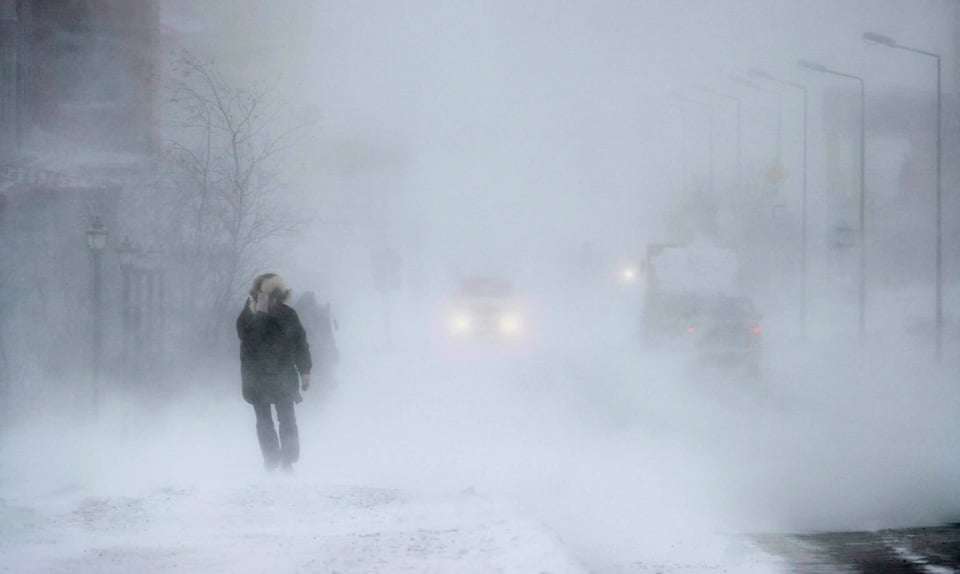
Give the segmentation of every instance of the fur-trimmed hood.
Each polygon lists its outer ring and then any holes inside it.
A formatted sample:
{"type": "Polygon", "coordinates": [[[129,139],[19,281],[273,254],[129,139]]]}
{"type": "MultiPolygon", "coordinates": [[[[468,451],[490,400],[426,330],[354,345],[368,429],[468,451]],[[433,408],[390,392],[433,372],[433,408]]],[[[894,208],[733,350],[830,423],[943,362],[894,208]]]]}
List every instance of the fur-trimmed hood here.
{"type": "Polygon", "coordinates": [[[292,291],[287,285],[281,276],[273,273],[267,273],[257,276],[254,280],[250,293],[250,302],[251,310],[257,311],[258,310],[264,311],[268,308],[269,304],[276,303],[287,303],[292,296],[292,291]]]}

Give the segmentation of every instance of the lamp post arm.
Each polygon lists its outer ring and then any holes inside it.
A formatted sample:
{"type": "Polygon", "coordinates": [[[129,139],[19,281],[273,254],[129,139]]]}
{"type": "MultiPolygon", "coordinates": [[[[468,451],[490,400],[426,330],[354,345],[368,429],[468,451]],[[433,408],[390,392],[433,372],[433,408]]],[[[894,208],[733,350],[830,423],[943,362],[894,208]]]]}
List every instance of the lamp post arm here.
{"type": "Polygon", "coordinates": [[[770,78],[770,81],[784,85],[789,86],[806,91],[807,87],[803,84],[796,82],[774,78],[770,78]]]}
{"type": "Polygon", "coordinates": [[[864,81],[862,77],[856,75],[838,71],[830,69],[824,69],[822,73],[834,75],[856,80],[860,82],[862,86],[864,81]]]}
{"type": "Polygon", "coordinates": [[[896,46],[892,46],[892,48],[911,52],[937,58],[938,60],[941,56],[939,54],[924,50],[898,44],[896,46]]]}

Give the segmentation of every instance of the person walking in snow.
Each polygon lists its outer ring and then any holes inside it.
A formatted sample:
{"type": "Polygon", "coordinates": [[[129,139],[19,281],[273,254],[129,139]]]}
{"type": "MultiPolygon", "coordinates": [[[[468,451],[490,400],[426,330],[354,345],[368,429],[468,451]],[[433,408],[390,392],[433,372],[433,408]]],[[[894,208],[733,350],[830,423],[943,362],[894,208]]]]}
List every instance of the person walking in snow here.
{"type": "Polygon", "coordinates": [[[266,469],[271,471],[279,466],[289,471],[299,458],[299,440],[294,405],[302,401],[300,391],[309,389],[312,363],[307,336],[296,312],[286,304],[292,293],[279,275],[267,273],[255,278],[246,303],[236,322],[237,332],[241,342],[240,349],[242,393],[244,400],[252,405],[255,413],[257,434],[266,469]],[[275,428],[271,406],[276,409],[279,437],[275,428]]]}
{"type": "Polygon", "coordinates": [[[329,302],[319,306],[314,291],[305,291],[293,306],[300,318],[312,347],[315,357],[314,374],[321,391],[329,389],[333,383],[333,368],[339,361],[339,355],[334,332],[335,320],[332,315],[329,302]]]}

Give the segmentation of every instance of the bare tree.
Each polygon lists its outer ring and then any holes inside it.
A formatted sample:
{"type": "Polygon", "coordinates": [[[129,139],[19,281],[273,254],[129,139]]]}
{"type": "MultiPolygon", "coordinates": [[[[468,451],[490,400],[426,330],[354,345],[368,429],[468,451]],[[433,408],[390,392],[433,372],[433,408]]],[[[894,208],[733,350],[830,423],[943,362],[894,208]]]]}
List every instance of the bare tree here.
{"type": "Polygon", "coordinates": [[[186,300],[189,316],[202,321],[197,332],[206,341],[215,342],[223,322],[256,265],[257,259],[270,240],[293,231],[297,225],[295,219],[285,212],[278,197],[281,189],[278,172],[280,157],[292,144],[298,126],[277,130],[278,121],[268,91],[251,91],[233,86],[211,65],[185,54],[175,65],[176,76],[170,87],[173,121],[170,126],[171,137],[163,147],[166,180],[172,193],[172,231],[177,240],[175,251],[186,272],[185,280],[192,293],[186,300]]]}

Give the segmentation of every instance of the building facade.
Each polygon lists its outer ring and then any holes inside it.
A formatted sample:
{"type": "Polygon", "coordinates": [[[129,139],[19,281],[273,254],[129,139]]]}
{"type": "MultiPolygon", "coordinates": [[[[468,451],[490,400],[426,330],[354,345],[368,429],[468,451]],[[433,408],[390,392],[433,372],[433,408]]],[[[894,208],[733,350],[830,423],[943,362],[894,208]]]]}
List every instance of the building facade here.
{"type": "MultiPolygon", "coordinates": [[[[0,412],[10,404],[26,404],[44,392],[45,382],[89,371],[90,348],[83,343],[89,339],[93,312],[91,287],[93,270],[83,235],[94,220],[101,220],[110,231],[111,245],[102,258],[104,300],[116,299],[120,282],[116,246],[124,234],[118,223],[122,196],[144,192],[144,181],[149,181],[156,140],[157,68],[159,33],[159,0],[0,0],[0,245],[0,412]]],[[[119,310],[108,305],[101,320],[108,325],[119,322],[119,310]]],[[[88,387],[79,381],[74,389],[81,395],[88,387]]]]}

